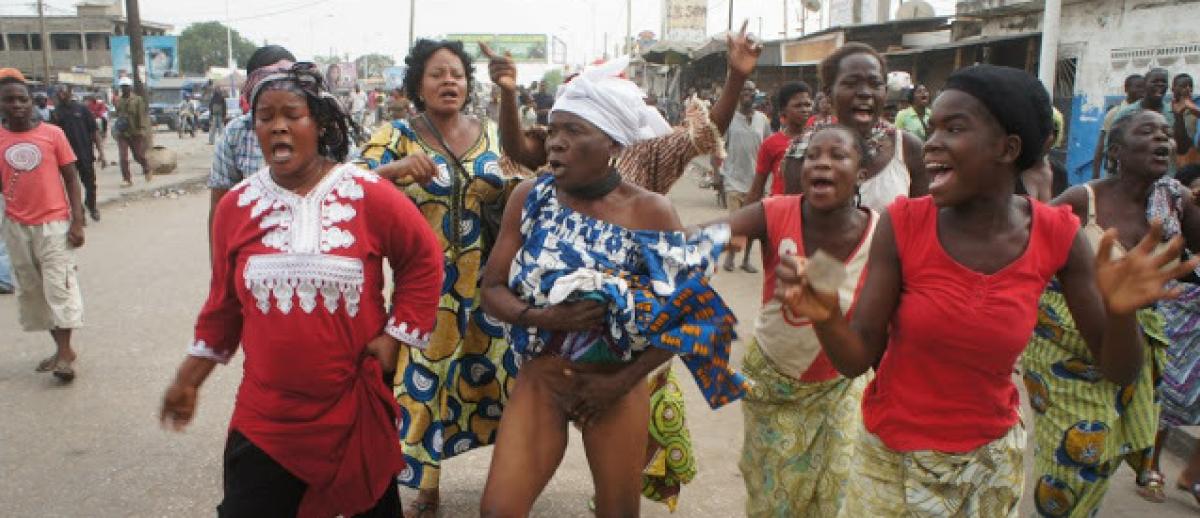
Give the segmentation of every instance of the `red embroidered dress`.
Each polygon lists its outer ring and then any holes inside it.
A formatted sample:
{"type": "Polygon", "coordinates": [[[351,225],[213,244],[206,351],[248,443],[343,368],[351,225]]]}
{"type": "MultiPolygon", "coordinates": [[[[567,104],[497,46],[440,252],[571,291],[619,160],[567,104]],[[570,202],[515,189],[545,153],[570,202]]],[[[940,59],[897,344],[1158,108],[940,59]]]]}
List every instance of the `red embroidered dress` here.
{"type": "Polygon", "coordinates": [[[425,347],[434,324],[443,273],[439,243],[411,201],[376,175],[346,164],[332,170],[304,197],[277,186],[266,167],[233,188],[219,203],[213,222],[213,270],[209,297],[200,313],[189,355],[226,363],[242,343],[245,351],[244,374],[230,425],[309,486],[299,509],[302,517],[326,517],[365,511],[375,504],[404,464],[398,437],[397,406],[374,357],[366,357],[365,344],[384,332],[415,347],[425,347]],[[384,257],[396,274],[390,317],[385,311],[383,268],[384,257]]]}

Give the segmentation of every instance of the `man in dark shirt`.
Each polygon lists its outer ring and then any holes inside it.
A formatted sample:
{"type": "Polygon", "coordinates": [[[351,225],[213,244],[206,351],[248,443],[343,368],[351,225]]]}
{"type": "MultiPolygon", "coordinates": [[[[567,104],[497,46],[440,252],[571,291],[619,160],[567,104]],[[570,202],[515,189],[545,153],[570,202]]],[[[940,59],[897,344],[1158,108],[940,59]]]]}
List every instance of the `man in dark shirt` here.
{"type": "Polygon", "coordinates": [[[85,194],[85,206],[93,220],[98,222],[100,218],[96,202],[96,185],[95,162],[99,160],[102,170],[106,165],[99,128],[90,110],[72,97],[71,85],[59,85],[56,94],[57,104],[50,117],[50,122],[61,128],[77,158],[76,166],[85,194]]]}
{"type": "Polygon", "coordinates": [[[536,104],[538,121],[538,125],[548,125],[548,115],[555,102],[554,97],[548,93],[545,82],[543,82],[537,85],[537,91],[534,95],[534,100],[536,104]]]}
{"type": "Polygon", "coordinates": [[[218,133],[224,134],[226,107],[226,100],[221,88],[211,84],[212,94],[209,103],[209,112],[210,116],[209,123],[209,145],[213,145],[216,137],[218,133]]]}

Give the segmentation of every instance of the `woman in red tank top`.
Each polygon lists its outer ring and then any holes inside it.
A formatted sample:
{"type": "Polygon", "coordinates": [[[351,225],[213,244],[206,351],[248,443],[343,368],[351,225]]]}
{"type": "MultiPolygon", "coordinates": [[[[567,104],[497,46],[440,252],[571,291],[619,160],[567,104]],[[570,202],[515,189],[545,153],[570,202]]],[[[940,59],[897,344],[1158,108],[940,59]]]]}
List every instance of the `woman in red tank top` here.
{"type": "Polygon", "coordinates": [[[1106,234],[1097,255],[1091,251],[1070,208],[1053,208],[1013,194],[1017,174],[1039,160],[1051,126],[1049,97],[1041,84],[1028,74],[1013,68],[979,65],[954,72],[933,107],[932,133],[924,149],[925,166],[931,176],[930,197],[895,202],[882,220],[872,246],[866,284],[852,321],[842,317],[837,299],[812,291],[802,265],[790,257],[777,272],[790,310],[812,320],[825,352],[842,375],[858,376],[874,366],[877,374],[866,390],[863,406],[864,431],[859,438],[842,516],[903,516],[913,514],[992,516],[1015,516],[1023,485],[1024,429],[1020,422],[1018,392],[1010,376],[1036,322],[1038,297],[1051,277],[1058,277],[1081,333],[1096,351],[1101,374],[1119,384],[1131,380],[1140,372],[1143,347],[1133,312],[1169,294],[1164,284],[1196,264],[1184,264],[1164,272],[1159,269],[1180,251],[1178,241],[1164,255],[1151,252],[1162,231],[1156,227],[1124,260],[1112,261],[1113,234],[1106,234]]]}
{"type": "Polygon", "coordinates": [[[845,267],[846,278],[836,287],[843,306],[851,313],[861,289],[869,249],[879,215],[857,203],[857,181],[866,166],[867,144],[853,129],[843,126],[833,126],[818,130],[811,137],[799,179],[804,195],[773,196],[733,212],[728,221],[732,236],[762,240],[764,277],[761,307],[742,362],[742,371],[755,385],[743,398],[744,439],[739,466],[747,491],[746,516],[754,516],[835,517],[843,501],[856,435],[861,427],[860,408],[866,377],[848,378],[838,374],[823,351],[809,321],[786,313],[774,296],[776,284],[774,273],[781,256],[797,254],[805,257],[822,250],[845,267]]]}

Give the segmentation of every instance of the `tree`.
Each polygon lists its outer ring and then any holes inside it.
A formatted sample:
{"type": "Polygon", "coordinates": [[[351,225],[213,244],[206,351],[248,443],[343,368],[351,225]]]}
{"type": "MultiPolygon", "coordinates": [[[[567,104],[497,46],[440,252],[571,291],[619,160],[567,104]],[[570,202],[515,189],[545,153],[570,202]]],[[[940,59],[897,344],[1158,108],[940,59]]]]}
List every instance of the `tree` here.
{"type": "Polygon", "coordinates": [[[391,56],[375,53],[361,56],[355,60],[358,77],[361,79],[382,75],[383,68],[393,66],[396,62],[391,56]]]}
{"type": "MultiPolygon", "coordinates": [[[[178,39],[180,66],[184,73],[203,74],[211,67],[227,67],[226,27],[219,22],[211,21],[192,24],[182,31],[178,39]]],[[[233,54],[238,67],[244,67],[249,58],[257,48],[256,44],[243,37],[234,29],[231,34],[233,54]]]]}

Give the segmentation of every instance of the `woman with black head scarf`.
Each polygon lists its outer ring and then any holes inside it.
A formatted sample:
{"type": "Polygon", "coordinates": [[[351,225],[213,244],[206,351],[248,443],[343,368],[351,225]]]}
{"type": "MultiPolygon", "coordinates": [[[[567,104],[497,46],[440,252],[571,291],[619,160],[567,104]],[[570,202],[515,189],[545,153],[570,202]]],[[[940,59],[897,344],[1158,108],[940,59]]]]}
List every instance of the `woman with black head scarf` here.
{"type": "Polygon", "coordinates": [[[795,314],[811,319],[825,351],[843,376],[859,376],[874,366],[876,374],[867,389],[862,407],[864,420],[841,517],[921,515],[1015,517],[1023,488],[1025,431],[1019,417],[1019,395],[1010,375],[1037,321],[1037,300],[1050,278],[1057,276],[1101,375],[1121,384],[1136,379],[1144,352],[1133,312],[1169,294],[1163,285],[1197,263],[1159,271],[1172,251],[1177,256],[1181,243],[1176,239],[1165,255],[1150,251],[1163,234],[1157,226],[1121,262],[1110,259],[1116,233],[1104,234],[1097,254],[1079,229],[1079,219],[1066,208],[1052,208],[1012,192],[1019,173],[1040,159],[1051,127],[1049,97],[1038,81],[1021,70],[979,64],[953,73],[933,107],[932,133],[924,148],[924,164],[931,176],[930,197],[899,199],[889,207],[873,240],[866,284],[851,322],[842,316],[836,296],[814,291],[806,264],[791,258],[778,271],[783,287],[777,291],[795,314]]]}
{"type": "Polygon", "coordinates": [[[217,510],[220,517],[296,516],[306,518],[342,516],[395,517],[401,510],[395,478],[406,465],[397,438],[400,412],[390,390],[399,346],[424,347],[434,326],[442,270],[435,236],[422,222],[415,206],[378,177],[346,162],[353,125],[328,90],[312,64],[301,63],[262,77],[250,95],[253,125],[267,165],[233,188],[218,204],[213,222],[212,277],[209,295],[199,315],[189,353],[163,398],[162,424],[180,431],[194,416],[198,389],[218,363],[226,364],[241,346],[246,351],[243,374],[225,448],[224,497],[217,510]],[[384,258],[393,272],[395,289],[389,301],[384,298],[384,258]]]}

